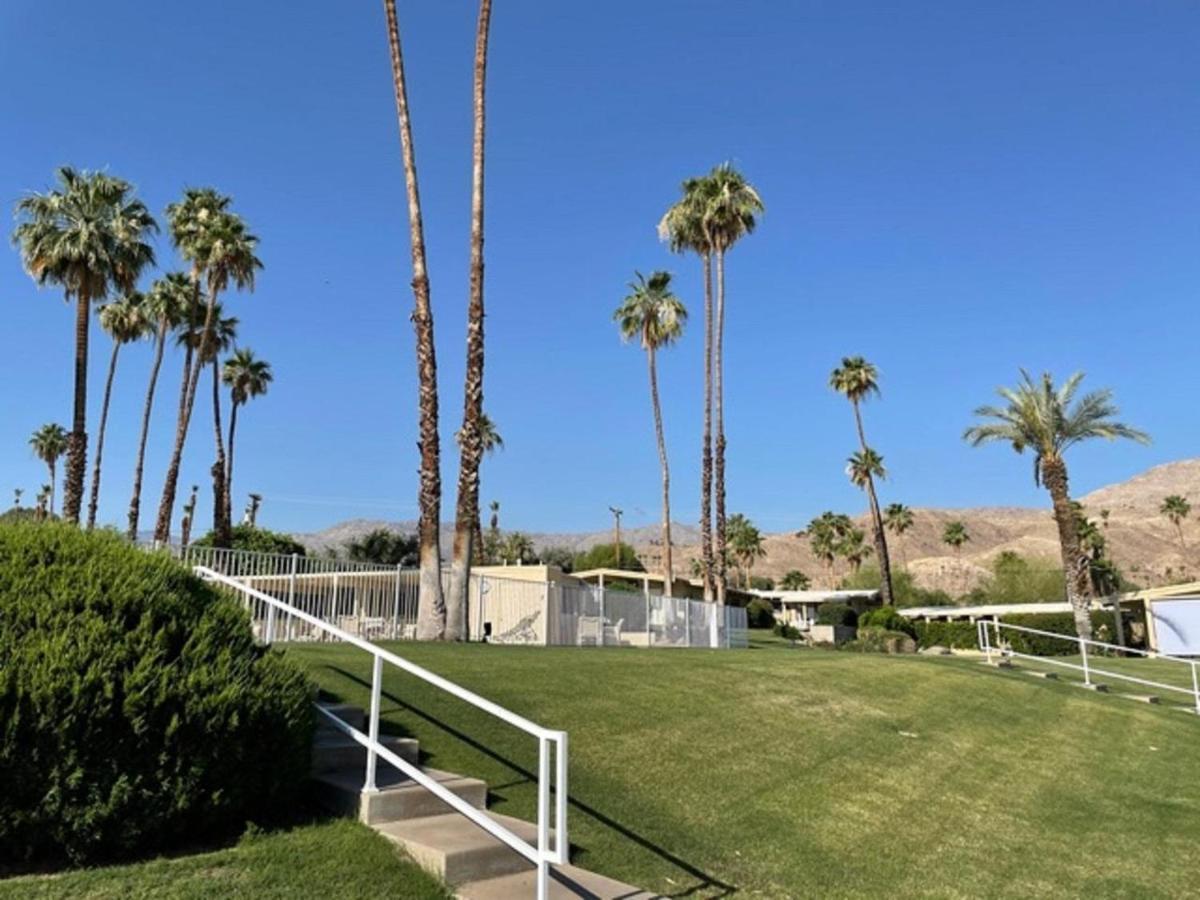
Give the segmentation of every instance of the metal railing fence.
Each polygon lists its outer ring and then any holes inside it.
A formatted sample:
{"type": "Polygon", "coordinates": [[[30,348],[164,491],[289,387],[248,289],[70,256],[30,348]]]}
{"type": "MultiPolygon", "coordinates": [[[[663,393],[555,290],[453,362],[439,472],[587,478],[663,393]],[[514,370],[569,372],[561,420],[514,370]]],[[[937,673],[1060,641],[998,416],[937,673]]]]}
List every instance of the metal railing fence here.
{"type": "Polygon", "coordinates": [[[1193,699],[1196,712],[1200,715],[1200,661],[1178,657],[1022,626],[991,620],[980,619],[977,623],[977,637],[980,649],[990,663],[994,654],[1002,659],[1021,658],[1082,672],[1085,684],[1091,686],[1094,674],[1161,690],[1189,695],[1193,699]],[[1103,661],[1116,655],[1134,655],[1142,658],[1166,661],[1190,669],[1191,688],[1168,684],[1103,667],[1103,661]],[[1031,634],[1059,640],[1077,647],[1081,662],[1077,664],[1060,657],[1036,655],[1014,650],[1011,643],[1003,639],[1005,631],[1031,634]]]}
{"type": "Polygon", "coordinates": [[[371,692],[367,734],[362,733],[317,704],[317,709],[333,726],[366,748],[367,753],[363,792],[376,792],[377,758],[381,758],[537,866],[537,897],[542,900],[549,894],[549,865],[568,862],[569,842],[567,826],[568,800],[567,733],[543,727],[356,635],[332,625],[317,616],[254,587],[247,582],[199,564],[194,569],[200,577],[241,598],[244,605],[261,604],[268,608],[267,627],[260,639],[268,645],[276,639],[275,626],[286,618],[366,651],[373,657],[371,692]],[[378,740],[383,666],[385,662],[470,704],[535,737],[538,742],[537,811],[537,846],[532,845],[434,779],[419,767],[399,757],[378,740]],[[551,797],[554,793],[553,826],[551,822],[551,797]]]}

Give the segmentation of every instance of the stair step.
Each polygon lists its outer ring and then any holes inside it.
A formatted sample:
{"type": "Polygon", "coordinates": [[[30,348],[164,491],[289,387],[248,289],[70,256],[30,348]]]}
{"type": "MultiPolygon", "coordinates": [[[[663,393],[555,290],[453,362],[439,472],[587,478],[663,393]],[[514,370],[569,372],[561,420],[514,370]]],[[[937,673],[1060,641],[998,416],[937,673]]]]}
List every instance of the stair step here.
{"type": "MultiPolygon", "coordinates": [[[[375,825],[376,830],[403,848],[417,863],[452,886],[518,873],[532,865],[526,858],[461,814],[453,813],[375,825]]],[[[489,813],[490,817],[527,842],[536,844],[537,830],[534,824],[507,816],[489,813]]]]}
{"type": "MultiPolygon", "coordinates": [[[[364,770],[359,767],[314,775],[313,779],[319,803],[335,813],[354,817],[369,825],[441,815],[453,812],[451,808],[424,787],[386,763],[380,763],[377,770],[377,792],[363,793],[364,770]]],[[[485,808],[488,786],[483,781],[433,769],[421,768],[425,773],[475,808],[485,808]]]]}
{"type": "MultiPolygon", "coordinates": [[[[570,865],[551,866],[548,896],[554,900],[573,898],[588,898],[592,900],[655,900],[658,896],[634,887],[570,865]]],[[[464,884],[458,887],[456,893],[461,900],[507,900],[518,897],[533,897],[536,891],[536,870],[529,866],[525,871],[464,884]]]]}
{"type": "MultiPolygon", "coordinates": [[[[350,704],[340,703],[320,703],[320,707],[340,719],[354,729],[366,732],[366,715],[363,708],[350,704]]],[[[316,732],[318,736],[328,733],[341,734],[342,732],[329,722],[326,716],[317,713],[316,732]]]]}
{"type": "MultiPolygon", "coordinates": [[[[367,749],[349,736],[331,729],[328,733],[319,733],[314,737],[312,759],[312,773],[317,774],[343,769],[357,769],[361,772],[365,772],[367,749]]],[[[414,739],[395,736],[380,736],[380,742],[392,752],[411,763],[417,764],[419,755],[419,742],[414,739]]],[[[390,765],[380,760],[379,768],[390,765]]]]}

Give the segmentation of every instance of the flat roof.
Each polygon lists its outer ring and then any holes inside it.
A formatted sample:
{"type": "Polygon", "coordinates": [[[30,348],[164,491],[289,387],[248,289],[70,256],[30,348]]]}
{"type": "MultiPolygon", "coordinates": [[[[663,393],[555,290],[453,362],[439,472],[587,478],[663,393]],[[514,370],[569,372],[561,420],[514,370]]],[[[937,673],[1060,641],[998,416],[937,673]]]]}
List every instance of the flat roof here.
{"type": "Polygon", "coordinates": [[[776,600],[784,604],[817,604],[833,601],[857,599],[872,599],[879,596],[879,590],[770,590],[756,589],[748,592],[765,599],[776,600]]]}

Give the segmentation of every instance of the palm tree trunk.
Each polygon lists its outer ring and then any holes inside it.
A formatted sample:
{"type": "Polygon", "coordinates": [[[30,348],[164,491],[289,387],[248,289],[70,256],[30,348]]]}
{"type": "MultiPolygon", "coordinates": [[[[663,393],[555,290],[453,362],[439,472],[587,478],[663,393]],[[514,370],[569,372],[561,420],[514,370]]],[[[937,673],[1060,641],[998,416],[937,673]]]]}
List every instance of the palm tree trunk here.
{"type": "Polygon", "coordinates": [[[234,464],[234,444],[238,411],[240,404],[235,400],[231,400],[231,408],[226,462],[224,496],[225,502],[225,522],[232,527],[231,497],[232,493],[232,476],[234,464]]]}
{"type": "Polygon", "coordinates": [[[56,478],[56,460],[50,460],[48,465],[50,480],[49,505],[49,517],[53,519],[55,500],[55,496],[56,490],[55,486],[56,478]]]}
{"type": "MultiPolygon", "coordinates": [[[[872,476],[868,473],[866,485],[872,517],[875,549],[879,562],[881,580],[880,591],[882,605],[889,606],[893,604],[893,594],[890,562],[882,514],[879,506],[872,476]]],[[[865,454],[868,449],[858,401],[852,402],[861,449],[865,454]]]]}
{"type": "Polygon", "coordinates": [[[459,476],[457,488],[456,519],[451,568],[450,594],[446,602],[446,640],[464,640],[468,636],[466,623],[472,543],[478,518],[479,470],[482,454],[480,424],[483,412],[484,336],[484,302],[483,289],[485,105],[486,70],[491,7],[491,0],[480,0],[474,63],[474,115],[469,289],[465,389],[459,476]]]}
{"type": "Polygon", "coordinates": [[[1058,528],[1062,561],[1064,569],[1067,597],[1073,611],[1078,637],[1091,640],[1092,632],[1089,608],[1088,564],[1079,544],[1076,515],[1069,498],[1067,471],[1063,459],[1056,457],[1048,457],[1041,460],[1041,477],[1051,496],[1056,523],[1058,528]]]}
{"type": "Polygon", "coordinates": [[[97,436],[97,442],[91,482],[86,529],[90,531],[94,528],[98,505],[98,500],[101,477],[102,456],[107,419],[110,404],[112,387],[121,343],[115,339],[107,373],[97,436]]]}
{"type": "Polygon", "coordinates": [[[228,499],[226,495],[226,479],[227,461],[225,455],[220,396],[219,362],[215,353],[211,361],[212,383],[213,420],[216,456],[211,471],[213,482],[214,505],[213,514],[214,547],[228,548],[231,543],[231,528],[228,499]]]}
{"type": "Polygon", "coordinates": [[[66,481],[64,496],[63,519],[78,525],[82,504],[86,466],[86,443],[87,367],[90,318],[90,298],[84,293],[79,293],[76,305],[74,392],[73,425],[68,444],[66,481]]]}
{"type": "Polygon", "coordinates": [[[670,494],[670,481],[669,464],[665,441],[657,379],[655,349],[651,347],[647,349],[649,377],[657,446],[661,469],[662,483],[662,523],[664,596],[673,597],[673,555],[671,535],[670,494]]]}
{"type": "Polygon", "coordinates": [[[713,329],[712,272],[711,255],[706,253],[701,256],[704,268],[704,400],[701,475],[701,539],[704,600],[710,602],[714,599],[714,570],[712,520],[712,495],[713,473],[712,436],[713,379],[712,351],[713,329]]]}
{"type": "Polygon", "coordinates": [[[168,326],[168,319],[164,316],[160,321],[156,341],[155,352],[143,412],[142,423],[134,474],[133,487],[128,516],[127,538],[132,542],[136,541],[140,514],[140,499],[143,477],[145,452],[150,424],[157,379],[160,371],[168,326]]]}
{"type": "Polygon", "coordinates": [[[727,591],[727,542],[726,519],[725,464],[726,440],[724,430],[723,403],[723,340],[725,303],[724,248],[717,247],[717,291],[713,356],[714,378],[714,399],[716,423],[714,473],[716,546],[715,550],[717,603],[724,605],[727,591]]]}
{"type": "MultiPolygon", "coordinates": [[[[207,354],[217,295],[216,289],[210,285],[205,317],[199,345],[194,352],[189,351],[192,357],[182,389],[182,398],[172,455],[166,475],[156,523],[155,542],[168,542],[170,532],[170,521],[172,517],[182,456],[195,400],[201,367],[207,354]]],[[[199,298],[199,271],[193,268],[192,277],[194,295],[199,298]]]]}
{"type": "Polygon", "coordinates": [[[394,0],[384,0],[395,97],[402,148],[410,229],[410,244],[413,273],[414,312],[412,318],[416,335],[419,389],[420,431],[419,549],[420,563],[417,638],[425,640],[441,639],[444,635],[446,610],[443,598],[439,539],[441,490],[439,466],[438,407],[435,348],[421,209],[401,47],[394,0]]]}

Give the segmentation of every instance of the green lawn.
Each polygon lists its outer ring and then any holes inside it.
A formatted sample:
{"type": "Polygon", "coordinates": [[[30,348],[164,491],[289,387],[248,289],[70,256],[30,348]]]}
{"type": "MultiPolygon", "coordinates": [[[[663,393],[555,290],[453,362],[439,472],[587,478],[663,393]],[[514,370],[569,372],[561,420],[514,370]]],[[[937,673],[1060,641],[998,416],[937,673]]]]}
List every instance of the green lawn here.
{"type": "MultiPolygon", "coordinates": [[[[701,897],[728,894],[771,897],[901,896],[1010,896],[1175,897],[1200,895],[1200,863],[1192,853],[1200,834],[1200,719],[1173,709],[1137,704],[957,658],[893,657],[795,649],[765,640],[747,651],[711,651],[396,645],[397,652],[547,726],[571,732],[571,835],[577,863],[663,893],[701,897]]],[[[396,670],[385,669],[386,728],[420,737],[430,765],[486,778],[494,790],[494,809],[533,819],[536,751],[534,740],[396,670]]],[[[328,692],[366,705],[370,659],[354,648],[312,645],[290,648],[328,692]]]]}
{"type": "Polygon", "coordinates": [[[0,900],[47,900],[54,897],[75,900],[124,900],[128,898],[165,898],[169,900],[222,898],[277,898],[324,900],[346,897],[386,900],[449,900],[449,893],[415,865],[396,853],[392,845],[366,827],[350,821],[338,820],[283,832],[258,835],[228,849],[136,864],[70,872],[52,876],[29,876],[0,880],[0,900]]]}
{"type": "MultiPolygon", "coordinates": [[[[1133,655],[1122,657],[1090,654],[1088,660],[1092,681],[1105,684],[1116,694],[1158,696],[1162,703],[1194,709],[1193,678],[1190,665],[1169,660],[1138,657],[1133,655]],[[1180,689],[1176,690],[1139,684],[1113,675],[1123,675],[1150,681],[1180,689]]],[[[1083,682],[1083,672],[1068,669],[1059,662],[1079,666],[1083,663],[1079,656],[1037,659],[1016,658],[1012,661],[1018,669],[1056,672],[1060,678],[1083,682]]]]}

